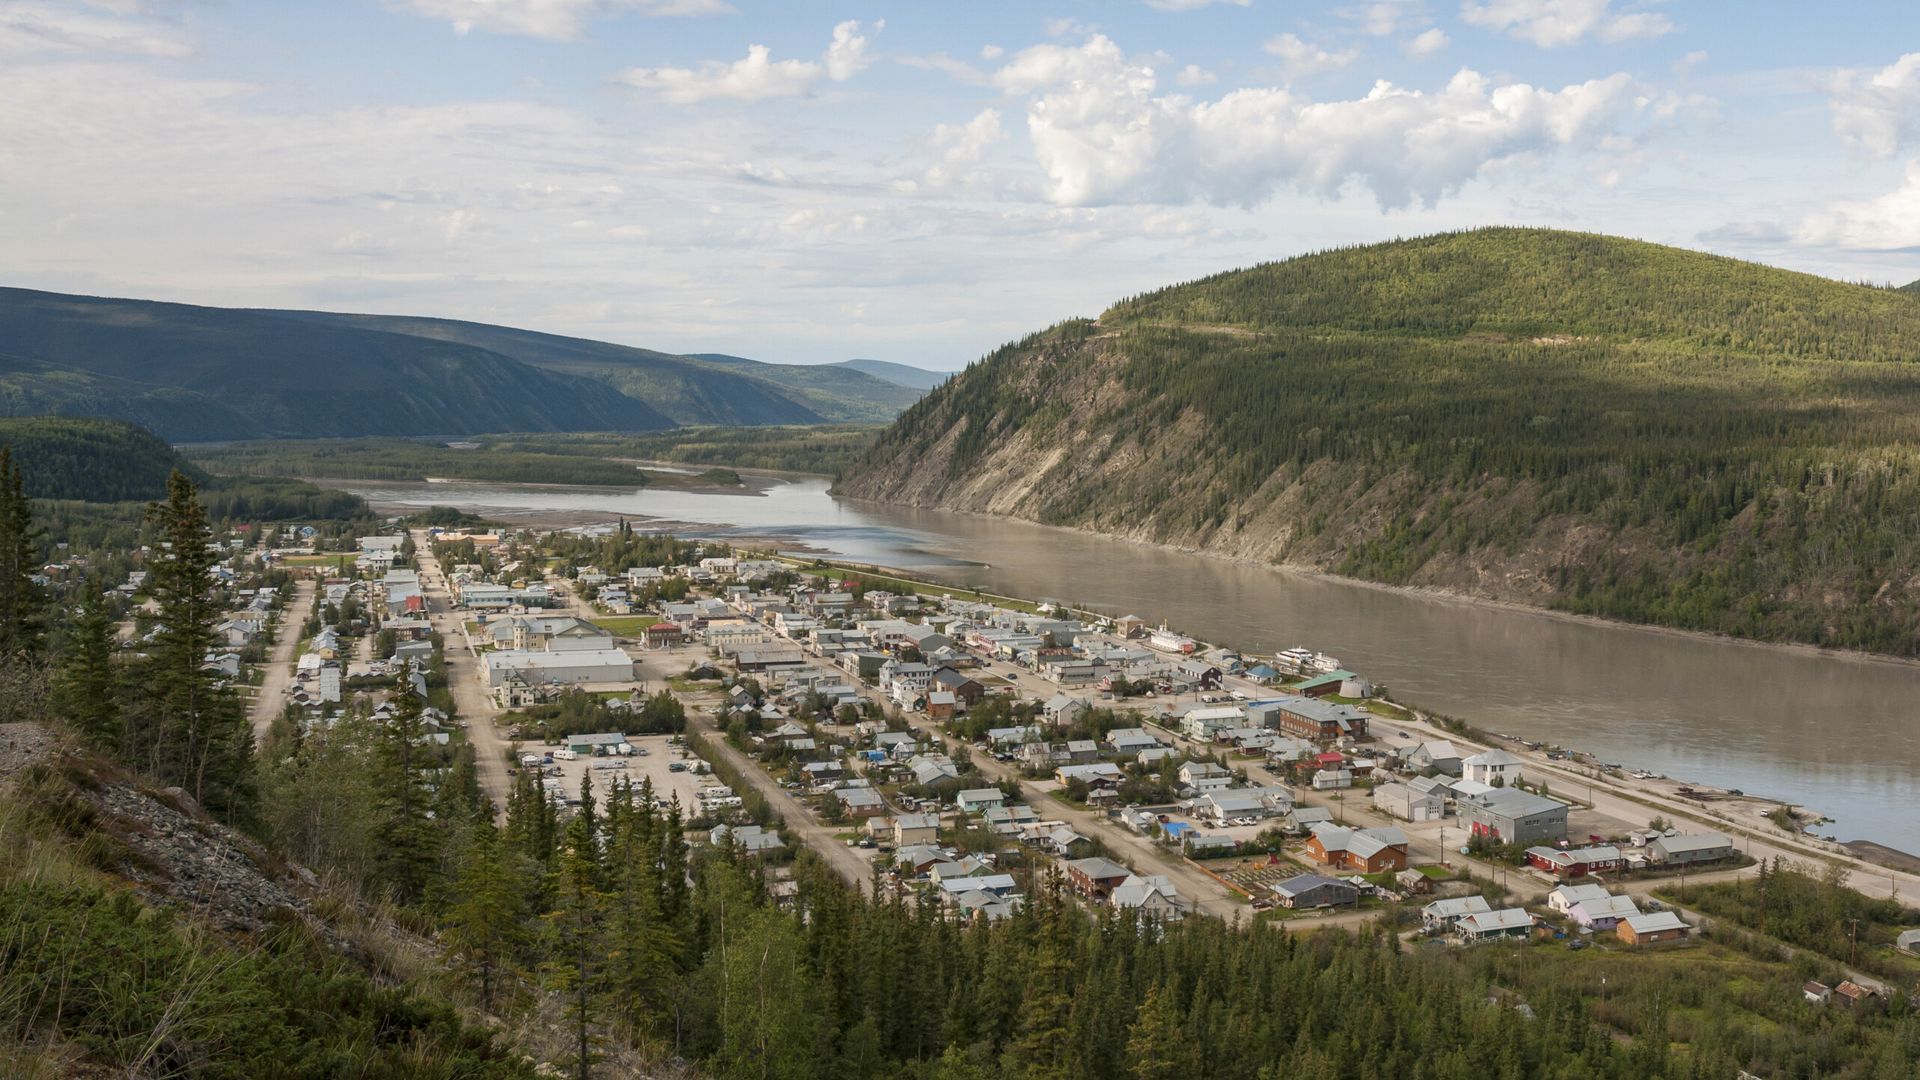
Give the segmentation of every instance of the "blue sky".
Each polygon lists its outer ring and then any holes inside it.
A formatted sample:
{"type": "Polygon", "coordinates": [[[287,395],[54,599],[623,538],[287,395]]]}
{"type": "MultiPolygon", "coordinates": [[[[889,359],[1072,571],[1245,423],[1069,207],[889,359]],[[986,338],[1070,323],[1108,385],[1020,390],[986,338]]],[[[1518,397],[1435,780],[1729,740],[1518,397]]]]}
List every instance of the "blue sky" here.
{"type": "Polygon", "coordinates": [[[480,319],[677,351],[722,351],[792,363],[867,356],[950,369],[1031,330],[1156,286],[1314,249],[1486,224],[1532,224],[1630,235],[1849,279],[1902,282],[1920,277],[1920,4],[1847,4],[1842,17],[1818,5],[1539,0],[1318,4],[1257,0],[994,3],[754,3],[749,0],[0,0],[0,284],[230,305],[311,307],[480,319]]]}

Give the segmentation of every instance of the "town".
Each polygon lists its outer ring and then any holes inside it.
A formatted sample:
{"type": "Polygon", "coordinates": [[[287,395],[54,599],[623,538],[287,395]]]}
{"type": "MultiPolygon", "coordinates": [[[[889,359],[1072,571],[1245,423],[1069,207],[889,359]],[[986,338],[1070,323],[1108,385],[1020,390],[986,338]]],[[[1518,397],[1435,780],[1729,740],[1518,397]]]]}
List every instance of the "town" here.
{"type": "MultiPolygon", "coordinates": [[[[792,860],[807,848],[853,887],[967,922],[1007,919],[1039,888],[1060,888],[1090,910],[1128,910],[1153,919],[1251,919],[1296,929],[1381,923],[1413,939],[1462,946],[1521,937],[1612,949],[1685,946],[1713,917],[1687,907],[1688,888],[1742,879],[1767,859],[1837,859],[1838,852],[1704,802],[1694,788],[1624,775],[1574,753],[1490,736],[1395,703],[1336,659],[1303,647],[1257,658],[1206,645],[1136,615],[1111,617],[1007,598],[989,598],[872,571],[659,536],[646,543],[654,565],[604,566],[590,560],[632,534],[624,523],[614,536],[421,527],[337,540],[349,553],[316,552],[309,538],[266,551],[267,566],[299,570],[283,625],[304,628],[297,647],[285,630],[253,708],[259,726],[284,713],[310,727],[351,713],[390,718],[394,692],[420,696],[431,744],[471,741],[481,786],[497,808],[529,786],[566,813],[624,781],[685,816],[696,838],[762,864],[776,896],[793,896],[792,860]]],[[[1887,983],[1854,970],[1807,993],[1847,1005],[1889,994],[1887,983]]],[[[263,635],[260,621],[240,612],[225,626],[238,645],[263,635]]],[[[1902,875],[1876,870],[1878,884],[1896,896],[1902,875]]]]}

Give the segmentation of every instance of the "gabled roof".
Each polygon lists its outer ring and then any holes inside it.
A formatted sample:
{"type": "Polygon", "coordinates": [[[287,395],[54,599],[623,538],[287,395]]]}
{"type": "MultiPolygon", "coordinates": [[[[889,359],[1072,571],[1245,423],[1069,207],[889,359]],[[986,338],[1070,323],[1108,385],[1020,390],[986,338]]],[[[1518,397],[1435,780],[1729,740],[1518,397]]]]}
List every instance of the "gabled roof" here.
{"type": "Polygon", "coordinates": [[[1684,930],[1689,929],[1688,925],[1673,911],[1661,911],[1627,917],[1624,921],[1636,935],[1675,930],[1684,930]]]}
{"type": "Polygon", "coordinates": [[[1464,933],[1488,933],[1530,927],[1534,924],[1534,917],[1523,908],[1510,908],[1472,914],[1460,919],[1458,925],[1464,933]]]}
{"type": "Polygon", "coordinates": [[[1103,880],[1113,878],[1124,878],[1131,876],[1131,872],[1125,867],[1099,856],[1085,858],[1070,861],[1065,864],[1070,870],[1074,870],[1093,880],[1103,880]]]}
{"type": "Polygon", "coordinates": [[[1630,896],[1609,896],[1585,900],[1573,906],[1591,919],[1614,918],[1624,918],[1640,914],[1639,908],[1630,896]]]}
{"type": "Polygon", "coordinates": [[[1445,919],[1460,918],[1478,913],[1486,913],[1492,910],[1490,904],[1483,896],[1474,895],[1465,897],[1438,900],[1425,905],[1423,912],[1431,917],[1445,919]]]}
{"type": "Polygon", "coordinates": [[[1279,895],[1291,898],[1325,886],[1339,886],[1350,890],[1354,888],[1349,882],[1317,874],[1307,873],[1295,876],[1272,886],[1272,890],[1279,895]]]}

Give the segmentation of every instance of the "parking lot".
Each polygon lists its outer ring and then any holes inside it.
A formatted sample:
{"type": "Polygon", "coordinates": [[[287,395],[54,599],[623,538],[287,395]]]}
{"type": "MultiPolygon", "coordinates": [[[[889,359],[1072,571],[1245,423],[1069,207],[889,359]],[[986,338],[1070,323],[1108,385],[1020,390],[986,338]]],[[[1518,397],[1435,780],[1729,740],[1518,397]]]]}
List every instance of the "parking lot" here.
{"type": "MultiPolygon", "coordinates": [[[[623,777],[638,785],[643,778],[650,780],[657,798],[670,801],[677,794],[685,816],[693,817],[699,788],[716,783],[711,776],[699,777],[690,770],[673,771],[672,763],[696,761],[681,748],[670,745],[671,735],[631,736],[629,740],[636,753],[627,757],[580,757],[572,761],[557,760],[546,769],[550,778],[557,769],[562,792],[569,801],[579,799],[583,777],[591,770],[597,795],[603,797],[623,777]]],[[[523,748],[526,752],[541,753],[550,748],[528,745],[523,748]]]]}

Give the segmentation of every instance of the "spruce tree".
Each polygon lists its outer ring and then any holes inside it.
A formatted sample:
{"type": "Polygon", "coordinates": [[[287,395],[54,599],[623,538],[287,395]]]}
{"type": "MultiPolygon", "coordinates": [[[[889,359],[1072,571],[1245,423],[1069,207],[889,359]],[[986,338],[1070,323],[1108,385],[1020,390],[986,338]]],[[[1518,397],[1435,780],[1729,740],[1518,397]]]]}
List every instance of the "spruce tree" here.
{"type": "Polygon", "coordinates": [[[89,579],[73,614],[67,648],[54,687],[55,700],[62,714],[91,745],[103,752],[115,755],[123,750],[120,691],[113,661],[114,621],[97,579],[89,579]]]}
{"type": "Polygon", "coordinates": [[[378,762],[381,821],[376,831],[380,846],[380,869],[382,879],[401,903],[416,904],[425,896],[435,861],[434,838],[428,813],[431,797],[427,773],[429,763],[424,742],[423,703],[404,672],[398,679],[393,701],[393,716],[377,733],[378,762]]]}
{"type": "Polygon", "coordinates": [[[23,471],[12,455],[11,446],[0,445],[0,658],[38,655],[42,645],[42,610],[44,601],[41,591],[32,579],[38,562],[38,541],[41,534],[33,522],[31,502],[25,493],[23,471]]]}
{"type": "Polygon", "coordinates": [[[453,901],[447,911],[441,936],[463,969],[478,982],[483,1005],[492,1010],[502,981],[513,972],[520,948],[525,944],[524,920],[526,913],[524,884],[519,878],[517,857],[505,847],[494,824],[484,817],[474,823],[461,872],[453,887],[453,901]]]}
{"type": "Polygon", "coordinates": [[[577,1080],[587,1080],[597,1056],[605,995],[606,897],[599,887],[601,872],[596,839],[583,816],[575,816],[568,824],[563,842],[557,852],[553,907],[546,913],[548,986],[564,1000],[563,1013],[568,1024],[577,1080]]]}
{"type": "Polygon", "coordinates": [[[150,592],[157,606],[157,628],[145,667],[145,686],[132,749],[136,764],[144,765],[162,781],[182,787],[203,805],[231,820],[250,812],[254,776],[251,732],[239,700],[216,673],[203,669],[205,658],[220,645],[214,627],[221,613],[214,599],[215,552],[208,520],[191,481],[176,469],[169,478],[167,500],[149,506],[148,517],[158,532],[162,550],[149,571],[150,592]]]}

